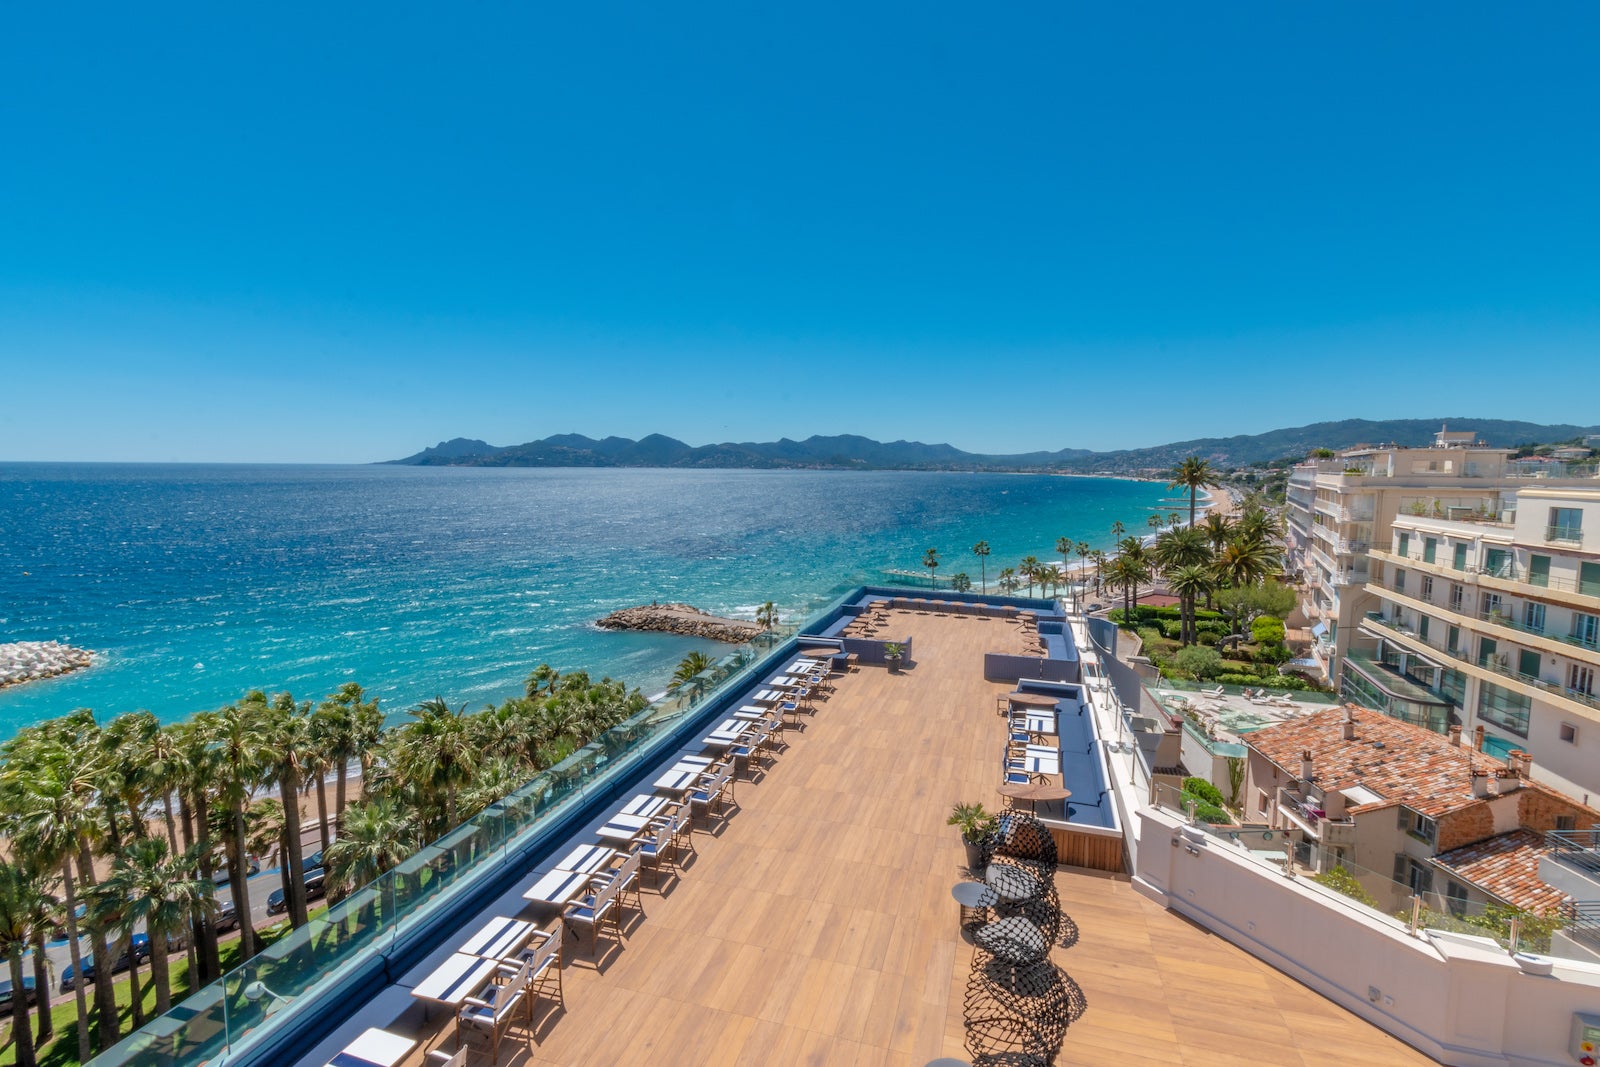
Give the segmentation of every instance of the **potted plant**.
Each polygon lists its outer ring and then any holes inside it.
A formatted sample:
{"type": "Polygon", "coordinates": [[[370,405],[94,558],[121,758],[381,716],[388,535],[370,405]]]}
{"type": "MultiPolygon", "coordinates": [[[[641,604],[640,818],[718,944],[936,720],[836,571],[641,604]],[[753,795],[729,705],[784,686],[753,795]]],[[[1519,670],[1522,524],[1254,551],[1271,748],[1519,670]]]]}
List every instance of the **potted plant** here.
{"type": "Polygon", "coordinates": [[[903,656],[904,648],[902,644],[893,642],[886,642],[883,647],[886,662],[891,673],[897,673],[903,656]]]}
{"type": "Polygon", "coordinates": [[[953,806],[947,825],[957,826],[966,850],[968,870],[976,870],[981,863],[981,850],[983,842],[998,827],[999,815],[987,811],[981,803],[958,803],[953,806]]]}

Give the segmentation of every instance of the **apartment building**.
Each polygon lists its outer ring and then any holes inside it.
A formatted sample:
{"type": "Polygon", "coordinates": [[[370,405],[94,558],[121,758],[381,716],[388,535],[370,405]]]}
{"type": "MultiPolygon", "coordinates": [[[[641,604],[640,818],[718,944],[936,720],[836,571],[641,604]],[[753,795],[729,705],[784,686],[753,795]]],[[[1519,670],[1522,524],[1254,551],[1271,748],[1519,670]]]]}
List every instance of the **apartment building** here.
{"type": "Polygon", "coordinates": [[[1569,894],[1540,877],[1550,834],[1583,833],[1600,824],[1600,812],[1530,779],[1531,762],[1519,752],[1507,763],[1464,742],[1460,726],[1441,734],[1347,704],[1253,732],[1244,737],[1248,755],[1244,795],[1246,823],[1265,823],[1293,844],[1300,864],[1318,870],[1344,866],[1388,912],[1403,906],[1409,894],[1418,894],[1435,911],[1456,913],[1497,903],[1546,915],[1567,905],[1569,894]]]}
{"type": "Polygon", "coordinates": [[[1288,480],[1285,541],[1287,571],[1300,577],[1300,610],[1313,634],[1310,665],[1331,685],[1336,682],[1360,620],[1377,606],[1368,585],[1372,573],[1369,548],[1389,545],[1392,525],[1397,516],[1425,516],[1449,519],[1509,517],[1517,489],[1531,484],[1595,486],[1597,469],[1593,462],[1544,459],[1512,459],[1512,449],[1487,447],[1470,431],[1440,430],[1430,448],[1405,448],[1393,446],[1350,449],[1330,459],[1315,459],[1294,467],[1288,480]]]}
{"type": "Polygon", "coordinates": [[[1366,587],[1373,606],[1360,620],[1341,669],[1340,688],[1344,698],[1423,727],[1444,731],[1453,722],[1484,731],[1484,750],[1503,758],[1516,748],[1531,753],[1537,778],[1577,798],[1600,796],[1600,495],[1600,489],[1540,488],[1517,490],[1511,508],[1494,517],[1449,518],[1404,514],[1392,519],[1389,543],[1369,550],[1370,579],[1366,587]]]}

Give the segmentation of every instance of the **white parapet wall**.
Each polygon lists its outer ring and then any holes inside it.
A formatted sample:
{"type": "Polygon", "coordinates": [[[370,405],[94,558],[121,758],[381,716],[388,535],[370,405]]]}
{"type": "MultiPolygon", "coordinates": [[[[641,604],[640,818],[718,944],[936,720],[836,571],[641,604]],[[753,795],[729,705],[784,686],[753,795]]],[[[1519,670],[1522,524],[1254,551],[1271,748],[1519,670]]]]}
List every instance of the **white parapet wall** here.
{"type": "MultiPolygon", "coordinates": [[[[1148,808],[1136,812],[1130,830],[1141,839],[1135,850],[1135,886],[1145,895],[1205,927],[1450,1067],[1566,1067],[1576,1062],[1568,1051],[1574,1012],[1600,1012],[1600,966],[1558,960],[1548,976],[1528,973],[1491,939],[1429,931],[1420,937],[1327,890],[1281,875],[1233,845],[1187,827],[1169,812],[1148,808]]],[[[1234,1008],[1248,1013],[1248,1003],[1234,1008]]]]}

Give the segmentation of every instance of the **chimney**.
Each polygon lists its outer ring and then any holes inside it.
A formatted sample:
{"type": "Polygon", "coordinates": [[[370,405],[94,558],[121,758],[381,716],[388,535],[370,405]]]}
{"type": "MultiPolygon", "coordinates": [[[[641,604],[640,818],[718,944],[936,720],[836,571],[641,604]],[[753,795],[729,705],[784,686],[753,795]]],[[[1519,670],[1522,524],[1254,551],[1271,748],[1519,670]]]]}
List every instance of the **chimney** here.
{"type": "Polygon", "coordinates": [[[1352,708],[1347,706],[1344,711],[1344,715],[1342,723],[1342,736],[1345,741],[1352,741],[1356,739],[1355,727],[1356,725],[1352,708]]]}
{"type": "Polygon", "coordinates": [[[1455,747],[1461,747],[1462,726],[1458,725],[1452,725],[1449,729],[1450,744],[1455,747]]]}
{"type": "Polygon", "coordinates": [[[1516,778],[1525,780],[1531,778],[1531,754],[1523,750],[1515,749],[1508,754],[1507,758],[1509,771],[1516,778]]]}
{"type": "Polygon", "coordinates": [[[1483,751],[1484,746],[1485,730],[1483,726],[1479,724],[1474,731],[1474,749],[1479,752],[1483,751]]]}
{"type": "Polygon", "coordinates": [[[1308,783],[1312,781],[1314,773],[1314,766],[1311,751],[1308,749],[1302,751],[1300,780],[1304,783],[1308,783]]]}

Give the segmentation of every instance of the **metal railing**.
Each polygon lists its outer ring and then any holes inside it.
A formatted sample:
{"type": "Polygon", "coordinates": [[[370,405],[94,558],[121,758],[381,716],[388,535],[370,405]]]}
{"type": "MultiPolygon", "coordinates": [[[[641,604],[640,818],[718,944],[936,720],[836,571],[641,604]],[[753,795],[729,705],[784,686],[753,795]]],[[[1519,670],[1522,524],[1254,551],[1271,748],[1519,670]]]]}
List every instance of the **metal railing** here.
{"type": "Polygon", "coordinates": [[[1546,542],[1558,542],[1580,544],[1584,541],[1584,533],[1581,526],[1555,525],[1557,526],[1546,526],[1545,537],[1546,542]]]}
{"type": "Polygon", "coordinates": [[[1600,830],[1559,830],[1545,832],[1544,841],[1546,849],[1565,863],[1584,870],[1600,874],[1600,830]]]}

